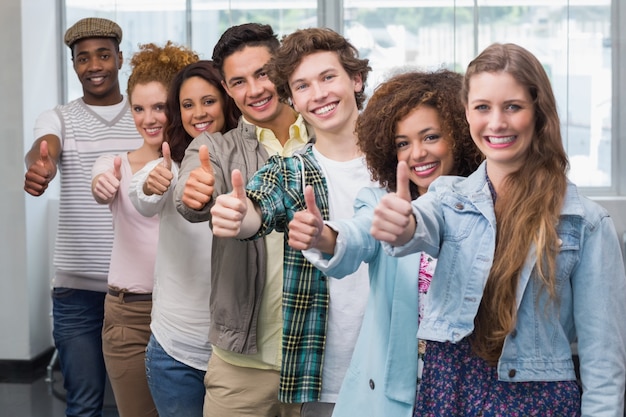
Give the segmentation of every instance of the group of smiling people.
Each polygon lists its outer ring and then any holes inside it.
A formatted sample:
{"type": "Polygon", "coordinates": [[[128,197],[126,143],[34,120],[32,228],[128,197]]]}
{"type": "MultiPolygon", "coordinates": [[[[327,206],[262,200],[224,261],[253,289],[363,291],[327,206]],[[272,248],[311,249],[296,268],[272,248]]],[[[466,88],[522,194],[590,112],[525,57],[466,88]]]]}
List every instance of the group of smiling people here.
{"type": "Polygon", "coordinates": [[[469,63],[464,75],[448,70],[398,70],[376,87],[367,103],[364,91],[370,67],[349,41],[329,28],[300,29],[278,40],[270,26],[252,23],[230,27],[216,44],[210,65],[182,47],[146,45],[133,58],[128,90],[131,113],[144,142],[136,151],[99,157],[94,166],[91,189],[96,202],[111,207],[115,232],[104,313],[103,350],[121,416],[479,416],[623,416],[626,369],[626,279],[621,251],[612,220],[603,208],[583,196],[567,178],[568,160],[562,141],[556,102],[548,76],[538,59],[523,47],[508,43],[490,45],[469,63]],[[196,120],[185,117],[185,110],[219,103],[222,110],[196,120]],[[580,361],[578,378],[572,355],[573,343],[580,361]]]}

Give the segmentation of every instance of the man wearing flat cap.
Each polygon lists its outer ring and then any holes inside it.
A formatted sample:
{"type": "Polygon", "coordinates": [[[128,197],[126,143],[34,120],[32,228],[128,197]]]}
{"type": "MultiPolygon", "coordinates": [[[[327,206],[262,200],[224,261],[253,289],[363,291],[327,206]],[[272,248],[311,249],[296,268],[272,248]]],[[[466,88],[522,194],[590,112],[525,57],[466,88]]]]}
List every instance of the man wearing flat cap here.
{"type": "Polygon", "coordinates": [[[122,38],[122,30],[115,22],[101,18],[87,18],[78,21],[65,32],[64,42],[70,49],[74,69],[82,86],[83,96],[66,104],[58,106],[41,114],[36,121],[34,131],[36,140],[26,156],[25,192],[40,197],[46,190],[50,181],[60,172],[60,192],[59,217],[54,259],[55,273],[53,280],[53,335],[58,353],[66,391],[66,416],[101,417],[106,377],[101,338],[108,270],[113,237],[111,213],[108,207],[97,204],[91,194],[91,168],[96,158],[105,154],[118,154],[140,147],[142,140],[135,127],[126,97],[121,94],[118,76],[123,60],[119,45],[122,38]]]}

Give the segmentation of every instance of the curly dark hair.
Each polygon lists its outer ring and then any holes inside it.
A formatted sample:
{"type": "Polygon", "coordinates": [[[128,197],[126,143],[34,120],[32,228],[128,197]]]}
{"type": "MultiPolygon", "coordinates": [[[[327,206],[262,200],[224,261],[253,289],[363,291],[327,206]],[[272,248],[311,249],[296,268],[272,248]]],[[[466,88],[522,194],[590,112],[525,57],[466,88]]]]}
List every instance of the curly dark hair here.
{"type": "Polygon", "coordinates": [[[357,49],[345,38],[333,30],[326,28],[309,28],[298,30],[282,38],[281,45],[267,64],[266,69],[269,77],[275,86],[278,95],[284,101],[291,97],[291,91],[289,85],[289,78],[304,57],[311,54],[322,51],[336,52],[343,67],[350,77],[361,76],[363,86],[361,91],[354,93],[358,109],[362,109],[366,97],[364,91],[368,74],[371,69],[368,59],[359,59],[357,49]]]}
{"type": "Polygon", "coordinates": [[[213,49],[212,59],[214,64],[224,78],[223,66],[225,59],[236,52],[243,50],[246,46],[256,47],[261,46],[265,46],[272,55],[279,47],[279,41],[271,26],[257,23],[247,23],[230,27],[223,33],[213,49]]]}
{"type": "Polygon", "coordinates": [[[222,78],[212,62],[208,60],[202,60],[195,63],[188,65],[178,72],[172,81],[169,89],[166,106],[167,124],[165,128],[165,137],[170,146],[172,160],[179,163],[182,161],[185,151],[189,144],[194,138],[187,133],[183,126],[181,117],[180,106],[180,91],[184,82],[188,79],[194,77],[199,77],[211,84],[219,91],[222,101],[222,108],[225,118],[225,124],[220,133],[224,133],[236,127],[239,116],[242,114],[230,96],[225,91],[221,83],[222,78]]]}
{"type": "MultiPolygon", "coordinates": [[[[443,69],[433,72],[423,72],[413,71],[396,75],[377,87],[363,112],[359,115],[356,126],[359,147],[364,153],[373,179],[391,191],[396,191],[397,150],[395,144],[395,139],[397,124],[412,111],[419,106],[427,106],[436,110],[439,115],[443,137],[449,142],[454,156],[455,175],[467,176],[477,168],[484,158],[482,154],[472,141],[465,115],[464,106],[460,96],[463,75],[443,69]]],[[[410,183],[412,198],[419,196],[416,184],[410,183]]]]}

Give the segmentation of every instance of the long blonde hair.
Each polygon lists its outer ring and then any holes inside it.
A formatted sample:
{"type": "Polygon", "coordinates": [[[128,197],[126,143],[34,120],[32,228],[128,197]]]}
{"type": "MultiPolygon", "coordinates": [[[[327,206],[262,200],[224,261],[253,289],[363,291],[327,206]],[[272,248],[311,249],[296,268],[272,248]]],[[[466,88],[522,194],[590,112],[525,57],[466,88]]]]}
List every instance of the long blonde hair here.
{"type": "Polygon", "coordinates": [[[556,302],[556,259],[559,249],[557,225],[566,190],[568,161],[562,142],[559,119],[555,99],[548,76],[538,59],[526,49],[514,44],[492,44],[469,64],[463,83],[462,97],[466,105],[471,77],[482,72],[506,72],[527,89],[533,101],[535,121],[534,137],[523,165],[519,170],[507,176],[495,205],[495,212],[497,224],[496,246],[494,260],[475,322],[475,329],[471,341],[474,352],[492,364],[498,363],[505,337],[515,328],[517,315],[516,294],[520,273],[531,248],[535,248],[537,261],[532,279],[538,279],[546,290],[552,300],[556,302]]]}

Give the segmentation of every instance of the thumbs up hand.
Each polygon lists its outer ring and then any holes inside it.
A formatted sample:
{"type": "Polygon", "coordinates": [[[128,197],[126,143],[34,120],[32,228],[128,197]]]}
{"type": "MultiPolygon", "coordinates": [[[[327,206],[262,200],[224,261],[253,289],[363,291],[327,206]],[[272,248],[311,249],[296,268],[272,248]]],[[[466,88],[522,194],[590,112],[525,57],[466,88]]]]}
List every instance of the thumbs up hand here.
{"type": "Polygon", "coordinates": [[[248,200],[246,196],[243,177],[239,170],[234,169],[231,174],[231,180],[233,188],[231,194],[224,194],[217,197],[214,205],[211,209],[213,235],[221,237],[237,237],[240,233],[242,223],[248,211],[248,200]]]}
{"type": "Polygon", "coordinates": [[[405,161],[399,161],[397,168],[397,188],[395,193],[389,193],[383,197],[374,211],[374,215],[370,232],[373,237],[381,241],[386,242],[394,246],[401,246],[407,243],[410,239],[415,231],[416,224],[415,219],[412,213],[411,198],[409,184],[409,175],[408,166],[405,161]]]}
{"type": "Polygon", "coordinates": [[[34,196],[39,196],[43,194],[47,188],[49,183],[55,176],[57,172],[57,168],[56,165],[49,156],[48,143],[46,140],[42,140],[39,145],[39,158],[29,166],[25,176],[24,190],[28,193],[34,196]]]}
{"type": "Polygon", "coordinates": [[[107,204],[111,202],[115,196],[120,186],[120,181],[122,177],[121,172],[121,156],[115,156],[113,163],[113,167],[107,171],[95,177],[92,183],[92,192],[97,202],[101,204],[107,204]]]}
{"type": "Polygon", "coordinates": [[[412,201],[410,191],[409,167],[405,161],[400,161],[397,166],[396,195],[401,199],[405,201],[410,203],[412,201]]]}
{"type": "Polygon", "coordinates": [[[164,141],[162,144],[162,153],[163,159],[161,163],[162,166],[169,171],[171,171],[172,162],[171,157],[171,153],[169,145],[169,143],[164,141]]]}
{"type": "Polygon", "coordinates": [[[214,185],[215,179],[208,149],[205,145],[201,145],[199,149],[199,154],[200,166],[191,171],[183,190],[182,201],[187,207],[196,210],[200,210],[211,200],[214,189],[214,185]]]}
{"type": "Polygon", "coordinates": [[[306,186],[304,193],[304,198],[306,205],[306,209],[295,213],[294,218],[290,221],[288,229],[288,245],[297,250],[304,250],[312,248],[318,248],[318,244],[325,228],[326,228],[320,211],[316,204],[314,191],[312,186],[306,186]]]}
{"type": "Polygon", "coordinates": [[[161,163],[157,164],[153,170],[149,174],[143,186],[143,190],[146,195],[150,195],[154,194],[158,195],[162,195],[169,189],[173,176],[171,170],[172,162],[169,144],[163,141],[162,148],[163,159],[161,163]]]}

